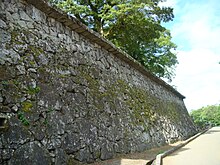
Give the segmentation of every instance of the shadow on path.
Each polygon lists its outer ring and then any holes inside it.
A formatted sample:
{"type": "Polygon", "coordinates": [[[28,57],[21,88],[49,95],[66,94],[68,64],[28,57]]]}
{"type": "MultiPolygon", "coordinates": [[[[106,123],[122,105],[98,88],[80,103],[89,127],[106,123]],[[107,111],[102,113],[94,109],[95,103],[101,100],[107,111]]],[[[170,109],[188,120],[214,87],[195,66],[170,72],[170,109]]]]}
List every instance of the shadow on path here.
{"type": "Polygon", "coordinates": [[[210,130],[205,133],[203,134],[210,134],[218,132],[220,133],[220,130],[210,130]]]}

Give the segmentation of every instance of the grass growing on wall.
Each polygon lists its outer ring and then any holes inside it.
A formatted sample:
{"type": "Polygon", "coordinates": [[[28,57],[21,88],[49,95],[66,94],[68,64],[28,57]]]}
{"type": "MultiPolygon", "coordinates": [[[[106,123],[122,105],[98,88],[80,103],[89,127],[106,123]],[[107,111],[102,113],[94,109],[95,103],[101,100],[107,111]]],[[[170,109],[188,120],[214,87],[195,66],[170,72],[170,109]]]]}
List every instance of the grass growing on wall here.
{"type": "MultiPolygon", "coordinates": [[[[166,116],[166,117],[175,122],[180,118],[180,114],[178,112],[178,105],[173,102],[165,102],[151,94],[146,90],[129,84],[125,80],[115,78],[115,80],[101,84],[100,79],[96,78],[90,73],[91,71],[85,66],[79,66],[76,68],[79,73],[75,79],[75,83],[80,84],[78,85],[88,86],[88,95],[98,110],[103,111],[105,107],[104,103],[108,102],[111,109],[114,109],[120,111],[115,103],[117,101],[122,103],[123,107],[132,118],[133,124],[140,125],[147,125],[147,123],[153,123],[158,120],[160,115],[166,116]]],[[[27,40],[26,35],[30,35],[33,36],[33,40],[38,40],[32,33],[26,30],[16,29],[11,31],[11,41],[7,45],[8,49],[12,49],[20,45],[18,51],[25,52],[22,57],[28,56],[33,56],[35,61],[29,61],[30,66],[36,65],[36,60],[39,55],[44,53],[43,49],[33,44],[34,45],[23,46],[27,44],[27,40]]],[[[26,93],[30,95],[37,95],[40,91],[40,87],[32,87],[26,86],[26,93]]],[[[31,102],[26,101],[22,103],[22,108],[24,112],[29,112],[33,106],[31,102]]],[[[66,75],[51,75],[53,76],[57,76],[58,80],[63,79],[70,78],[66,75]]],[[[44,71],[44,67],[39,66],[37,71],[44,71]]],[[[58,53],[64,53],[60,49],[58,53]]],[[[65,69],[69,66],[61,66],[65,69]]],[[[95,73],[97,70],[97,68],[93,68],[95,73]]],[[[53,67],[60,67],[57,65],[53,67]]],[[[24,61],[24,58],[20,59],[24,61]]]]}
{"type": "Polygon", "coordinates": [[[170,120],[175,122],[180,119],[180,115],[178,112],[178,105],[173,102],[165,102],[154,96],[150,94],[145,90],[138,87],[129,85],[126,81],[120,79],[116,79],[112,84],[108,84],[104,87],[105,91],[100,91],[101,87],[99,80],[94,78],[90,75],[85,72],[81,72],[80,77],[86,80],[90,90],[90,94],[92,97],[97,108],[101,110],[105,107],[100,103],[102,99],[109,102],[108,103],[112,105],[111,108],[115,108],[117,111],[117,108],[114,102],[116,99],[120,100],[122,104],[127,110],[133,120],[133,124],[138,125],[142,125],[147,126],[147,123],[153,123],[158,120],[160,115],[166,116],[170,120]]]}

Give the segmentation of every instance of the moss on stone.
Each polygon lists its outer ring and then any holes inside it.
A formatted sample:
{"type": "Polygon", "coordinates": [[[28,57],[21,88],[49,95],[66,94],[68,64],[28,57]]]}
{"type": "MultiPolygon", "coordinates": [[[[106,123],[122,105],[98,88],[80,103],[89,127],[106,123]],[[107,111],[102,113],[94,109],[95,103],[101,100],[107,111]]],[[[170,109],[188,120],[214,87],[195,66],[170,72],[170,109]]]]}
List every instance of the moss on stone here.
{"type": "Polygon", "coordinates": [[[22,107],[22,110],[25,112],[31,112],[31,107],[32,109],[33,105],[31,101],[25,101],[21,103],[22,107]]]}
{"type": "Polygon", "coordinates": [[[34,95],[40,92],[40,87],[36,86],[38,87],[28,87],[27,92],[28,94],[33,95],[34,95]]]}
{"type": "Polygon", "coordinates": [[[31,53],[35,56],[33,57],[38,57],[39,55],[44,54],[44,52],[42,48],[41,47],[33,46],[35,45],[30,45],[29,44],[28,49],[30,52],[31,53]]]}

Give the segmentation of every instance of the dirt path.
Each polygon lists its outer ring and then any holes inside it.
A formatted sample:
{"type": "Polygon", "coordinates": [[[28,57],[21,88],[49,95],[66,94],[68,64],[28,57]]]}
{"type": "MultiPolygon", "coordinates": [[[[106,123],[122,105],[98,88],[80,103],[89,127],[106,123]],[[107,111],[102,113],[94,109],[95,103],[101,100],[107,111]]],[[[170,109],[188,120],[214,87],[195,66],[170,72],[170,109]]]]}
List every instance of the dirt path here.
{"type": "Polygon", "coordinates": [[[120,155],[113,159],[108,160],[104,161],[102,161],[90,164],[88,165],[144,165],[151,160],[156,157],[156,155],[161,153],[172,148],[173,147],[179,144],[181,142],[178,142],[173,144],[164,146],[158,148],[154,148],[144,152],[139,153],[135,153],[123,155],[120,155]]]}

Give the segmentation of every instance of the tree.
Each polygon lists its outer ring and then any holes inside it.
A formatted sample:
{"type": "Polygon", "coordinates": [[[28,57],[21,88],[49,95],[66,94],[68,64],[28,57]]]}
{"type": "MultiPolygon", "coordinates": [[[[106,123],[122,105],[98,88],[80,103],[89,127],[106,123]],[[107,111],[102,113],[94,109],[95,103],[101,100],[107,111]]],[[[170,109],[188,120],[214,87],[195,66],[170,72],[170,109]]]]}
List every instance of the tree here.
{"type": "Polygon", "coordinates": [[[169,31],[160,24],[163,22],[167,22],[173,20],[173,9],[168,7],[159,7],[159,3],[164,0],[50,0],[63,10],[73,15],[90,28],[100,33],[101,35],[110,40],[118,47],[125,51],[139,62],[150,71],[159,77],[163,77],[171,80],[175,66],[178,62],[175,54],[172,50],[176,48],[175,44],[171,42],[171,36],[169,31]]]}
{"type": "Polygon", "coordinates": [[[219,126],[220,126],[220,105],[212,105],[210,106],[204,107],[197,110],[193,110],[190,114],[190,115],[193,119],[195,123],[198,127],[202,128],[210,124],[212,125],[219,126]]]}

